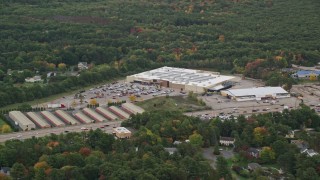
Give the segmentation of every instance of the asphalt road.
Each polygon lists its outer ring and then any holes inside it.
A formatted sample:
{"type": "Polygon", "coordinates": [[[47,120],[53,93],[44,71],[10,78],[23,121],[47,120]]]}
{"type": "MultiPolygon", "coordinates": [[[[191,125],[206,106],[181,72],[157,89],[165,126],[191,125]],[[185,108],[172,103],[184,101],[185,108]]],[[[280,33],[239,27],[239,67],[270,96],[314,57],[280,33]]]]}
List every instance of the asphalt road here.
{"type": "Polygon", "coordinates": [[[119,127],[121,123],[121,121],[111,121],[109,122],[95,123],[87,124],[75,125],[71,126],[59,127],[43,129],[28,131],[24,131],[11,133],[5,134],[0,134],[0,143],[4,142],[8,140],[15,139],[23,140],[25,139],[32,138],[33,136],[37,137],[41,137],[49,135],[52,133],[56,134],[65,133],[67,132],[65,131],[74,132],[80,132],[85,130],[81,130],[82,127],[86,127],[86,128],[95,130],[105,125],[110,125],[103,128],[100,128],[106,133],[112,133],[113,127],[119,127]]]}

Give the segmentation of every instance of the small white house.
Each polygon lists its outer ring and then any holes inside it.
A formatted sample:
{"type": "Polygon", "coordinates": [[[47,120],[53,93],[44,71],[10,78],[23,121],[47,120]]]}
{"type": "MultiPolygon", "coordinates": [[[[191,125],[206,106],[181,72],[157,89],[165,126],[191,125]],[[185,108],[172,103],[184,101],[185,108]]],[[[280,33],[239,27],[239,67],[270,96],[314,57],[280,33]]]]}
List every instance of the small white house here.
{"type": "Polygon", "coordinates": [[[78,69],[80,70],[84,70],[88,69],[88,65],[87,62],[79,62],[78,65],[78,69]]]}
{"type": "Polygon", "coordinates": [[[220,139],[219,143],[222,145],[227,146],[234,145],[235,139],[231,137],[220,137],[220,139]]]}
{"type": "Polygon", "coordinates": [[[25,78],[25,82],[33,83],[36,82],[40,82],[42,80],[41,77],[42,76],[33,76],[35,77],[31,77],[25,78]]]}

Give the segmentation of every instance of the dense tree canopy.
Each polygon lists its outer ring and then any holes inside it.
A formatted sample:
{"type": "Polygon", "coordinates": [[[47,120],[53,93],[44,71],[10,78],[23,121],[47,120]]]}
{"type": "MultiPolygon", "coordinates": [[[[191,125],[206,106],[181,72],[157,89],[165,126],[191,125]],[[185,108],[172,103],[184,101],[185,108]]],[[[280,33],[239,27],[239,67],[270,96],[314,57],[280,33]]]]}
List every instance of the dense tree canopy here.
{"type": "MultiPolygon", "coordinates": [[[[169,1],[147,0],[136,1],[116,0],[101,1],[73,0],[64,1],[56,0],[48,1],[34,0],[10,1],[2,0],[0,28],[0,90],[1,106],[43,97],[77,88],[77,87],[98,82],[118,76],[166,65],[194,68],[213,68],[217,70],[226,69],[249,76],[257,78],[269,78],[275,69],[288,66],[292,63],[307,65],[312,65],[318,62],[320,58],[319,47],[318,43],[320,39],[318,31],[320,27],[318,10],[320,5],[317,0],[310,0],[302,1],[298,0],[238,1],[190,1],[173,0],[169,1]],[[69,70],[76,69],[77,62],[86,62],[97,65],[107,64],[111,69],[95,70],[83,73],[78,77],[59,76],[47,79],[46,72],[53,71],[64,73],[69,70]],[[28,86],[16,86],[16,83],[22,83],[26,77],[30,77],[39,73],[47,83],[28,86]],[[5,74],[8,69],[14,70],[10,75],[5,74]]],[[[280,84],[271,80],[270,84],[280,84]]]]}

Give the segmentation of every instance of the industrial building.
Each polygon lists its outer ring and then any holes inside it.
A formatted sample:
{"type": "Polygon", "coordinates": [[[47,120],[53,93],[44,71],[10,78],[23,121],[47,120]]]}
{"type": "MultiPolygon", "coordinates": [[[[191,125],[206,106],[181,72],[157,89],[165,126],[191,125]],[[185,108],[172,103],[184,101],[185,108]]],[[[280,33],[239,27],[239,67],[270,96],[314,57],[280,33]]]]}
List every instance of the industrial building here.
{"type": "Polygon", "coordinates": [[[306,78],[308,79],[313,76],[317,78],[320,74],[320,70],[318,71],[302,70],[301,70],[291,75],[291,76],[295,78],[301,78],[306,79],[306,78]]]}
{"type": "Polygon", "coordinates": [[[242,101],[257,100],[272,99],[285,98],[290,97],[290,94],[282,88],[280,87],[255,87],[257,88],[239,89],[231,89],[223,91],[221,91],[221,95],[224,96],[228,97],[237,101],[242,101]]]}
{"type": "Polygon", "coordinates": [[[61,118],[65,123],[71,125],[75,125],[79,123],[71,116],[66,112],[61,110],[56,110],[55,112],[57,116],[61,118]]]}
{"type": "Polygon", "coordinates": [[[59,127],[60,126],[64,126],[65,124],[59,119],[50,112],[48,111],[41,111],[41,113],[45,118],[47,120],[55,126],[59,127]]]}
{"type": "Polygon", "coordinates": [[[34,129],[36,128],[35,124],[21,112],[19,111],[10,111],[9,114],[9,116],[15,123],[17,125],[23,130],[25,131],[29,130],[34,129]]]}
{"type": "Polygon", "coordinates": [[[107,110],[101,107],[97,107],[99,108],[96,108],[96,111],[101,114],[105,117],[110,120],[114,120],[118,119],[118,117],[114,115],[114,114],[107,110]]]}
{"type": "Polygon", "coordinates": [[[159,84],[160,86],[178,89],[182,91],[191,91],[199,93],[203,92],[207,89],[212,88],[221,84],[234,78],[233,76],[224,76],[217,72],[213,72],[200,70],[194,70],[181,68],[165,67],[160,68],[145,72],[128,76],[127,75],[126,82],[136,82],[150,84],[159,84]]]}
{"type": "Polygon", "coordinates": [[[117,108],[119,107],[114,106],[110,106],[109,109],[111,112],[115,114],[122,119],[128,119],[130,116],[131,115],[127,113],[121,109],[117,108]]]}
{"type": "Polygon", "coordinates": [[[122,109],[130,114],[136,114],[140,113],[140,114],[144,112],[144,108],[143,110],[142,108],[131,103],[124,103],[120,106],[122,106],[122,109]]]}
{"type": "Polygon", "coordinates": [[[122,139],[123,138],[130,138],[131,136],[131,131],[130,131],[124,127],[116,127],[114,128],[113,129],[113,134],[117,137],[122,139]]]}
{"type": "Polygon", "coordinates": [[[95,121],[91,119],[80,111],[75,114],[73,115],[81,122],[87,124],[94,122],[95,121]]]}
{"type": "Polygon", "coordinates": [[[26,113],[27,115],[38,127],[43,128],[47,128],[51,127],[50,124],[49,124],[40,116],[36,113],[34,112],[28,112],[26,113]]]}
{"type": "Polygon", "coordinates": [[[89,108],[85,108],[84,107],[83,112],[91,118],[95,120],[96,121],[101,122],[106,121],[106,118],[105,118],[93,110],[89,108]]]}

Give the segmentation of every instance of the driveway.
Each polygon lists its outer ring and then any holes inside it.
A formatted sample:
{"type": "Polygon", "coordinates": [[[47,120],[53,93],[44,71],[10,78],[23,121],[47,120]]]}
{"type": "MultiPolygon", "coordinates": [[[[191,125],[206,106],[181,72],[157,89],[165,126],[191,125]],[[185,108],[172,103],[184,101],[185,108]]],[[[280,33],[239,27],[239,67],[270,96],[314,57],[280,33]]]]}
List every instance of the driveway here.
{"type": "Polygon", "coordinates": [[[220,151],[220,155],[214,155],[213,153],[214,147],[211,147],[207,148],[203,148],[202,151],[203,157],[209,161],[211,167],[215,168],[215,162],[218,156],[222,156],[227,159],[229,159],[233,157],[234,155],[234,153],[232,149],[225,150],[225,148],[224,147],[220,147],[221,150],[221,148],[224,149],[220,151]]]}

